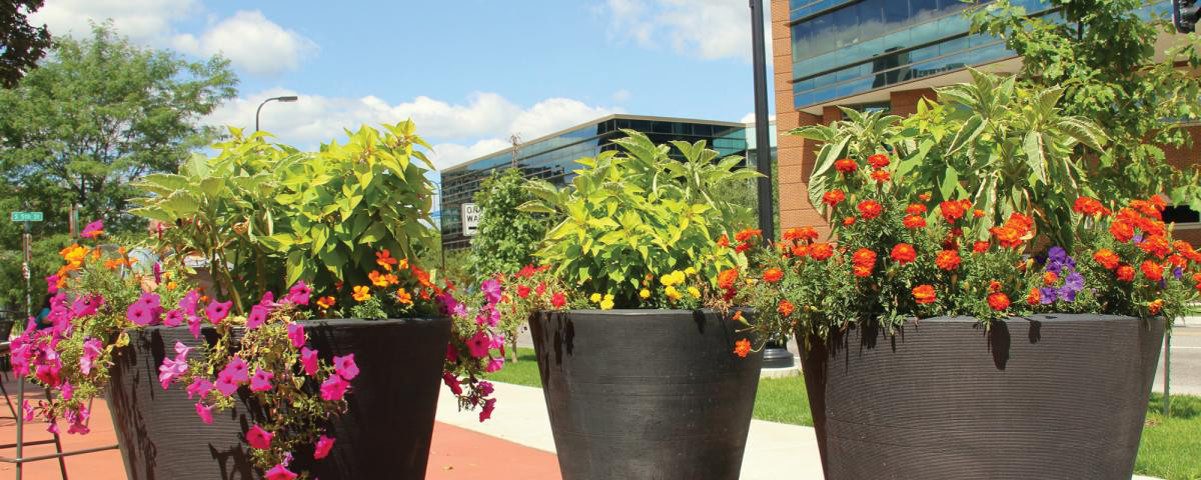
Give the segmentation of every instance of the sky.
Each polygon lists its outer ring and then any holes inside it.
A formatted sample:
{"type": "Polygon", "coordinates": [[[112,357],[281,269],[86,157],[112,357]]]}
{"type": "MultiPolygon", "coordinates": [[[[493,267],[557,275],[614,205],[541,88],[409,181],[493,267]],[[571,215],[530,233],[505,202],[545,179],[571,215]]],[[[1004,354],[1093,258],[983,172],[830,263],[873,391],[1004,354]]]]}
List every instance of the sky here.
{"type": "Polygon", "coordinates": [[[231,0],[47,0],[30,22],[48,25],[52,35],[87,36],[90,22],[111,19],[117,32],[144,47],[174,50],[191,61],[219,53],[229,59],[240,80],[239,95],[202,120],[208,124],[253,128],[255,109],[263,99],[280,95],[299,95],[297,103],[270,103],[262,109],[261,128],[276,135],[281,142],[312,149],[362,125],[414,119],[420,135],[434,146],[431,157],[440,169],[507,147],[512,134],[527,140],[614,112],[749,122],[753,108],[750,13],[747,0],[474,0],[452,1],[374,0],[321,1],[231,0]]]}

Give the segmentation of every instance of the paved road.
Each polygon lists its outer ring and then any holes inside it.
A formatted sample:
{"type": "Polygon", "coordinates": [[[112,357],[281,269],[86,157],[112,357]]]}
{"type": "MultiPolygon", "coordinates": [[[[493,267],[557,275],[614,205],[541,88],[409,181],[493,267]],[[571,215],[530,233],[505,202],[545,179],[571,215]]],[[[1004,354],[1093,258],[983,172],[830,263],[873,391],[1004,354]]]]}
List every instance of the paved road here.
{"type": "MultiPolygon", "coordinates": [[[[1171,380],[1170,389],[1173,394],[1185,394],[1201,396],[1201,326],[1193,326],[1185,327],[1177,326],[1173,331],[1171,342],[1171,380]]],[[[1160,366],[1156,376],[1155,391],[1163,392],[1163,365],[1164,357],[1161,353],[1160,366]]]]}

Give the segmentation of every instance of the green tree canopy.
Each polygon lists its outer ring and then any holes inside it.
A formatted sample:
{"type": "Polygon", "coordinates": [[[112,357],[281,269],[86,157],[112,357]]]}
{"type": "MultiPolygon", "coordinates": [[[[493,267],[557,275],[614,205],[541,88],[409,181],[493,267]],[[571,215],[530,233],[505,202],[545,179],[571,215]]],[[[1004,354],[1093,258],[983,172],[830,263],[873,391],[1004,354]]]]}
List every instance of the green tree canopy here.
{"type": "MultiPolygon", "coordinates": [[[[213,111],[221,102],[234,96],[237,79],[226,60],[216,56],[201,62],[187,62],[171,52],[136,47],[106,24],[95,26],[90,39],[55,38],[50,56],[11,90],[0,90],[0,171],[0,208],[5,212],[27,209],[46,212],[46,222],[36,226],[35,234],[66,232],[70,203],[81,205],[81,221],[103,218],[110,231],[127,231],[135,227],[135,218],[125,213],[134,191],[129,185],[130,180],[153,172],[175,172],[190,152],[216,138],[216,129],[199,125],[201,117],[213,111]]],[[[17,227],[7,221],[0,223],[0,246],[16,248],[17,227]]]]}
{"type": "Polygon", "coordinates": [[[481,189],[476,193],[474,199],[482,211],[478,236],[472,240],[471,266],[477,277],[481,277],[498,273],[511,274],[518,272],[522,267],[533,263],[533,256],[544,236],[548,226],[545,215],[519,211],[517,207],[536,199],[523,188],[525,181],[519,169],[510,168],[485,179],[481,189]]]}
{"type": "Polygon", "coordinates": [[[1157,17],[1149,22],[1139,14],[1158,1],[1150,0],[1049,0],[1062,14],[1028,17],[1022,7],[1012,6],[1010,0],[998,0],[974,12],[973,29],[1003,38],[1008,48],[1024,57],[1019,81],[1038,88],[1062,87],[1063,93],[1058,105],[1064,115],[1086,118],[1099,124],[1113,143],[1090,167],[1095,189],[1117,202],[1154,193],[1168,193],[1177,203],[1190,203],[1194,209],[1201,209],[1201,189],[1196,172],[1182,171],[1166,163],[1163,147],[1182,147],[1192,142],[1181,121],[1194,122],[1201,118],[1201,80],[1182,66],[1197,68],[1201,65],[1196,35],[1174,37],[1180,45],[1167,51],[1157,50],[1157,40],[1174,32],[1169,22],[1157,17]]]}

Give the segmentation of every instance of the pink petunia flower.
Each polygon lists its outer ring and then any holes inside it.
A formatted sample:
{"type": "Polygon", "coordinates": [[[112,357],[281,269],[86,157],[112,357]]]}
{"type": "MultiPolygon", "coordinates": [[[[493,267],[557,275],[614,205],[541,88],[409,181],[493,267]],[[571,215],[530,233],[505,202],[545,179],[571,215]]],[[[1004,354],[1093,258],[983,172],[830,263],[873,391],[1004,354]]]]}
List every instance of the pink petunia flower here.
{"type": "Polygon", "coordinates": [[[495,357],[490,359],[488,364],[486,367],[486,372],[490,373],[498,371],[502,369],[505,362],[505,359],[502,357],[495,357]]]}
{"type": "Polygon", "coordinates": [[[232,306],[232,301],[220,302],[213,300],[206,309],[205,312],[210,322],[215,325],[218,324],[227,317],[232,306]]]}
{"type": "Polygon", "coordinates": [[[268,310],[266,307],[259,305],[254,305],[247,317],[246,328],[250,330],[256,329],[266,322],[268,315],[268,310]]]}
{"type": "Polygon", "coordinates": [[[83,352],[80,358],[80,370],[85,375],[89,375],[92,370],[95,366],[95,362],[99,357],[103,348],[102,342],[98,339],[93,338],[89,338],[83,342],[83,352]]]}
{"type": "Polygon", "coordinates": [[[177,357],[174,359],[168,358],[164,358],[162,363],[159,368],[159,380],[163,389],[167,390],[170,384],[188,371],[188,365],[185,358],[177,357]]]}
{"type": "Polygon", "coordinates": [[[304,347],[301,351],[301,360],[304,371],[307,375],[312,376],[316,374],[318,369],[318,358],[317,351],[304,347]]]}
{"type": "Polygon", "coordinates": [[[273,293],[267,290],[262,296],[258,305],[266,308],[269,310],[276,308],[278,305],[275,301],[275,297],[273,293]]]}
{"type": "Polygon", "coordinates": [[[298,475],[288,470],[284,464],[277,464],[265,473],[265,480],[294,480],[298,475]]]}
{"type": "Polygon", "coordinates": [[[250,380],[250,387],[251,391],[258,392],[266,391],[270,390],[272,387],[270,380],[275,376],[273,374],[262,369],[256,369],[255,373],[250,380]]]}
{"type": "Polygon", "coordinates": [[[68,434],[76,434],[85,435],[91,432],[88,426],[88,421],[90,417],[90,412],[86,406],[81,406],[77,409],[68,408],[64,415],[65,419],[68,423],[68,434]]]}
{"type": "Polygon", "coordinates": [[[203,402],[198,402],[195,404],[195,408],[198,415],[205,424],[212,424],[213,420],[212,413],[212,406],[205,405],[203,402]]]}
{"type": "Polygon", "coordinates": [[[92,238],[97,237],[103,234],[104,225],[102,220],[95,220],[87,225],[80,234],[81,237],[86,238],[92,238]]]}
{"type": "Polygon", "coordinates": [[[271,440],[275,436],[256,424],[246,433],[246,442],[253,448],[264,450],[270,449],[271,440]]]}
{"type": "Polygon", "coordinates": [[[340,375],[331,375],[321,386],[321,395],[324,400],[329,401],[335,401],[342,400],[349,385],[340,375]]]}
{"type": "Polygon", "coordinates": [[[297,305],[306,305],[310,302],[311,290],[304,281],[299,281],[289,289],[289,293],[286,300],[297,305]]]}
{"type": "Polygon", "coordinates": [[[477,383],[476,389],[482,397],[486,397],[490,395],[494,392],[494,387],[492,383],[487,381],[481,381],[477,383]]]}
{"type": "Polygon", "coordinates": [[[335,442],[334,438],[321,435],[315,445],[314,459],[319,460],[327,457],[335,442]]]}
{"type": "Polygon", "coordinates": [[[288,337],[291,341],[292,346],[295,348],[301,348],[306,343],[306,337],[303,325],[296,323],[290,323],[287,327],[287,333],[288,337]]]}
{"type": "Polygon", "coordinates": [[[224,396],[228,397],[234,394],[237,391],[239,383],[234,378],[231,372],[223,370],[223,371],[219,373],[215,387],[224,396]]]}
{"type": "Polygon", "coordinates": [[[60,374],[61,370],[60,366],[53,364],[45,364],[37,366],[35,373],[36,378],[44,384],[51,387],[58,387],[62,382],[60,374]]]}
{"type": "Polygon", "coordinates": [[[186,388],[189,400],[193,399],[193,395],[199,395],[199,399],[203,399],[210,391],[214,389],[214,385],[207,379],[198,377],[186,388]]]}
{"type": "Polygon", "coordinates": [[[135,302],[130,305],[127,310],[127,319],[134,324],[141,326],[148,326],[154,322],[153,311],[152,309],[139,302],[135,302]]]}
{"type": "Polygon", "coordinates": [[[76,318],[83,317],[95,314],[99,308],[104,305],[104,301],[103,297],[96,295],[83,295],[75,299],[72,305],[71,312],[76,318]]]}
{"type": "Polygon", "coordinates": [[[157,294],[153,293],[143,293],[139,298],[136,303],[144,305],[152,310],[160,308],[161,297],[157,294]]]}
{"type": "Polygon", "coordinates": [[[443,377],[445,385],[456,395],[461,395],[463,391],[459,379],[455,375],[449,372],[445,372],[443,377]]]}
{"type": "Polygon", "coordinates": [[[189,315],[187,319],[189,330],[195,339],[199,340],[201,324],[201,320],[199,316],[195,315],[189,315]]]}
{"type": "Polygon", "coordinates": [[[60,387],[60,398],[63,400],[71,400],[73,397],[74,387],[68,382],[64,382],[60,387]]]}
{"type": "Polygon", "coordinates": [[[179,309],[173,309],[166,312],[162,322],[164,326],[171,327],[175,327],[181,325],[185,318],[183,311],[179,309]]]}
{"type": "Polygon", "coordinates": [[[486,332],[480,331],[468,340],[467,344],[471,355],[476,358],[482,358],[488,356],[491,343],[491,340],[486,332]]]}
{"type": "Polygon", "coordinates": [[[446,355],[446,360],[452,362],[457,361],[458,356],[455,348],[452,344],[448,342],[447,346],[446,355]]]}
{"type": "Polygon", "coordinates": [[[347,380],[353,380],[359,373],[359,369],[356,364],[354,358],[354,353],[343,356],[335,356],[333,360],[336,373],[343,378],[347,380]]]}
{"type": "Polygon", "coordinates": [[[52,275],[45,277],[48,286],[47,291],[50,294],[57,294],[59,289],[58,286],[62,278],[58,275],[52,275]]]}
{"type": "Polygon", "coordinates": [[[233,376],[234,381],[241,383],[245,383],[249,381],[249,368],[246,362],[241,358],[235,355],[232,360],[226,365],[225,370],[228,370],[233,376]]]}
{"type": "Polygon", "coordinates": [[[484,422],[490,418],[495,406],[496,400],[497,399],[492,398],[485,400],[484,404],[479,415],[480,422],[484,422]]]}
{"type": "Polygon", "coordinates": [[[196,315],[201,295],[198,290],[190,290],[179,302],[179,306],[186,315],[196,315]]]}

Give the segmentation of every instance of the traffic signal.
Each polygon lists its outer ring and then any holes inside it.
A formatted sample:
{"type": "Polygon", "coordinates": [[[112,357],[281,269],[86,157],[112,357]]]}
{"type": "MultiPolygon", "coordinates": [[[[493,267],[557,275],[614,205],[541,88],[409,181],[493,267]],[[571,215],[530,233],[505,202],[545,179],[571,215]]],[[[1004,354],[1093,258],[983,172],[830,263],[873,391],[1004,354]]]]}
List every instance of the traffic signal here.
{"type": "Polygon", "coordinates": [[[1198,0],[1172,0],[1173,10],[1173,22],[1176,30],[1180,33],[1190,33],[1195,31],[1196,24],[1201,17],[1201,5],[1198,4],[1198,0]]]}

